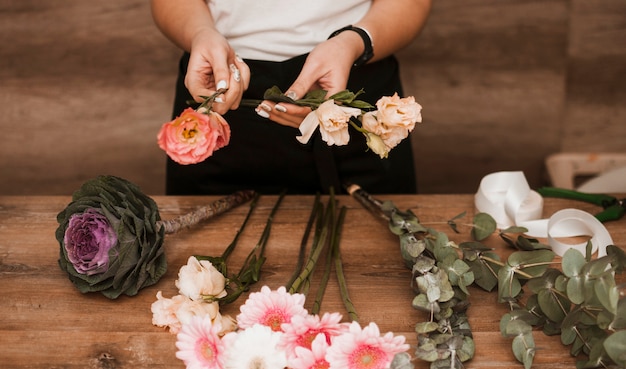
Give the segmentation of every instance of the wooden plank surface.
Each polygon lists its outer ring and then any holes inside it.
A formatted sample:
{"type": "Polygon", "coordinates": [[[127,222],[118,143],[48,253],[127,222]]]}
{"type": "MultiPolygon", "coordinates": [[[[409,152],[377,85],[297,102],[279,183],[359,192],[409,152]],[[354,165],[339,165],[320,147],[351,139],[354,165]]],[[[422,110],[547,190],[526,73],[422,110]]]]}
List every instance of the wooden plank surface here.
{"type": "MultiPolygon", "coordinates": [[[[69,196],[30,197],[0,196],[0,317],[0,368],[184,368],[182,362],[175,358],[175,336],[151,324],[151,305],[159,289],[168,298],[177,293],[174,283],[178,270],[192,254],[217,255],[230,243],[249,208],[245,205],[191,229],[166,236],[165,244],[169,267],[165,276],[154,286],[144,289],[136,296],[110,300],[98,294],[82,294],[76,290],[58,266],[59,245],[55,239],[56,214],[68,204],[69,196]]],[[[410,274],[400,259],[397,238],[389,232],[386,225],[374,217],[351,198],[339,196],[340,204],[348,207],[341,244],[349,291],[363,325],[374,320],[382,331],[405,335],[410,343],[415,344],[414,324],[426,319],[425,315],[411,308],[410,274]]],[[[292,196],[285,199],[276,215],[267,248],[267,259],[261,282],[252,288],[257,291],[264,284],[274,288],[283,285],[290,277],[313,201],[313,196],[292,196]]],[[[498,324],[507,307],[497,303],[497,295],[471,287],[469,316],[477,347],[475,358],[467,364],[467,368],[504,367],[522,367],[513,357],[509,339],[500,336],[498,324]]],[[[473,197],[469,195],[405,195],[384,197],[393,201],[402,209],[412,209],[423,222],[448,233],[451,239],[457,242],[468,240],[467,228],[461,227],[461,235],[448,232],[445,225],[436,225],[464,211],[468,212],[465,219],[469,221],[473,213],[473,197]]],[[[573,368],[575,363],[557,337],[548,337],[539,332],[534,336],[539,348],[535,361],[535,368],[573,368]]],[[[242,237],[231,263],[232,267],[238,267],[244,256],[258,240],[276,196],[263,196],[242,237]]],[[[155,197],[163,218],[168,219],[215,199],[210,197],[155,197]]],[[[600,210],[592,205],[548,198],[544,211],[546,217],[563,208],[574,207],[593,212],[600,210]]],[[[321,310],[345,312],[341,304],[336,283],[331,280],[321,310]]],[[[626,247],[626,219],[606,224],[617,246],[626,247]]],[[[495,237],[487,241],[504,257],[509,252],[500,240],[495,237]]],[[[225,307],[224,313],[237,315],[239,303],[225,307]]],[[[427,363],[417,362],[417,368],[428,368],[427,363]]]]}

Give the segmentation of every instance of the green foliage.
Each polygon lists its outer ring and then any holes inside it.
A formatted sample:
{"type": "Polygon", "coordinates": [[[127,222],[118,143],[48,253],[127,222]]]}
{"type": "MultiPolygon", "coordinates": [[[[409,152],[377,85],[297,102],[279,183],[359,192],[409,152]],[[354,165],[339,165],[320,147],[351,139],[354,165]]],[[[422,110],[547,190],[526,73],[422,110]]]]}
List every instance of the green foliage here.
{"type": "MultiPolygon", "coordinates": [[[[623,368],[626,364],[626,299],[620,297],[620,286],[616,285],[615,274],[625,269],[626,253],[618,247],[608,246],[606,256],[593,260],[575,250],[568,251],[562,258],[560,268],[556,268],[555,255],[547,245],[523,235],[527,230],[521,227],[512,227],[499,231],[499,235],[508,245],[516,250],[504,261],[490,248],[481,242],[496,232],[496,223],[489,214],[479,213],[474,217],[471,232],[472,240],[457,246],[449,240],[446,234],[424,226],[411,211],[401,212],[390,202],[384,202],[378,207],[388,216],[390,232],[399,236],[401,256],[413,274],[413,286],[416,292],[412,307],[430,313],[430,320],[416,324],[415,329],[418,339],[415,357],[431,362],[431,369],[457,367],[474,356],[474,344],[466,313],[470,291],[468,287],[473,284],[487,291],[498,290],[498,301],[510,305],[511,311],[501,318],[500,327],[502,335],[512,339],[512,350],[515,357],[527,369],[531,368],[537,352],[533,336],[534,327],[541,328],[546,335],[559,335],[563,344],[570,347],[570,352],[574,357],[583,354],[589,359],[577,362],[577,368],[607,367],[615,364],[623,368]],[[531,293],[525,297],[525,306],[518,304],[525,291],[531,293]]],[[[446,221],[453,231],[459,233],[459,221],[464,213],[446,221]]]]}

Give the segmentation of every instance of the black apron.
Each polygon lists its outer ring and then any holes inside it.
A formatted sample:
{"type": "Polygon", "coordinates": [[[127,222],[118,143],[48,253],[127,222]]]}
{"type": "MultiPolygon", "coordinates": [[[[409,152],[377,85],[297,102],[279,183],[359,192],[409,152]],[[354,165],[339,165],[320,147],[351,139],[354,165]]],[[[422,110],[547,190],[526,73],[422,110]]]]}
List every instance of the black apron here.
{"type": "MultiPolygon", "coordinates": [[[[181,166],[167,157],[166,180],[166,194],[171,195],[223,195],[244,189],[252,189],[262,194],[277,194],[285,190],[291,194],[305,194],[328,193],[332,186],[336,194],[345,193],[343,186],[347,183],[356,183],[371,194],[416,193],[415,172],[410,139],[408,138],[391,150],[387,159],[383,159],[367,148],[363,134],[350,127],[350,144],[343,146],[328,146],[317,131],[306,145],[295,140],[300,134],[298,129],[281,125],[257,115],[253,107],[241,107],[223,115],[231,128],[230,144],[217,151],[202,163],[181,166]]],[[[397,61],[393,56],[380,61],[353,68],[347,88],[354,92],[364,89],[365,93],[358,97],[374,105],[381,96],[397,94],[403,97],[397,61]]],[[[307,55],[303,55],[281,62],[246,60],[251,72],[250,86],[242,98],[261,100],[265,90],[275,85],[283,91],[289,88],[298,75],[307,55]]],[[[172,119],[181,113],[192,99],[184,83],[189,56],[186,52],[181,59],[172,119]]]]}

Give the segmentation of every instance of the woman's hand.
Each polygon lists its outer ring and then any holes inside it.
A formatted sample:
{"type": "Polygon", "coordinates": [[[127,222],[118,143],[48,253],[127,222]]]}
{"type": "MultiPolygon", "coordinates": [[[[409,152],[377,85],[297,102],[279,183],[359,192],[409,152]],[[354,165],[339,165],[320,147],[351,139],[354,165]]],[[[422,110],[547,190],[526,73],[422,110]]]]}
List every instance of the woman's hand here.
{"type": "Polygon", "coordinates": [[[246,63],[237,56],[224,37],[212,28],[207,28],[198,31],[192,39],[189,63],[185,80],[185,84],[190,93],[197,102],[203,101],[203,97],[207,97],[219,90],[226,91],[213,103],[213,110],[222,115],[230,109],[235,109],[239,106],[243,93],[248,87],[250,79],[250,70],[246,63]]]}
{"type": "MultiPolygon", "coordinates": [[[[364,47],[361,38],[355,32],[343,32],[338,35],[317,45],[309,54],[298,77],[285,94],[295,100],[301,98],[309,91],[323,89],[327,91],[327,97],[345,89],[353,63],[363,51],[364,47]]],[[[256,108],[256,112],[261,116],[283,125],[298,128],[307,114],[311,112],[311,108],[285,103],[275,103],[271,101],[265,100],[256,108]]]]}

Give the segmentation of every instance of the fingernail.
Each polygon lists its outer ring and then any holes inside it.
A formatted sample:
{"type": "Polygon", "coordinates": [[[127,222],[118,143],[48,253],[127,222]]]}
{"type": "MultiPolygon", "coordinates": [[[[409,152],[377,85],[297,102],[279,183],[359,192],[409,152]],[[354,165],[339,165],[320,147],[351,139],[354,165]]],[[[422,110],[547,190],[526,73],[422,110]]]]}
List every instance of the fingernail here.
{"type": "Polygon", "coordinates": [[[287,91],[285,94],[285,96],[294,100],[295,100],[297,96],[295,92],[291,91],[287,91]]]}
{"type": "Polygon", "coordinates": [[[287,109],[283,106],[279,104],[276,104],[274,107],[277,111],[285,113],[286,111],[287,113],[287,109]]]}
{"type": "Polygon", "coordinates": [[[272,108],[272,107],[265,103],[260,103],[258,107],[263,110],[267,112],[271,112],[272,108]]]}
{"type": "Polygon", "coordinates": [[[264,118],[269,118],[269,113],[266,111],[262,109],[257,109],[259,108],[255,109],[258,115],[264,118]]]}
{"type": "Polygon", "coordinates": [[[221,80],[217,82],[216,88],[217,90],[224,89],[228,88],[227,87],[227,81],[225,80],[221,80]]]}
{"type": "Polygon", "coordinates": [[[243,59],[237,54],[236,53],[235,57],[238,62],[243,62],[243,59]]]}
{"type": "Polygon", "coordinates": [[[219,103],[223,103],[224,101],[221,96],[217,96],[214,100],[214,102],[219,103]]]}

